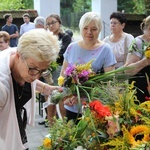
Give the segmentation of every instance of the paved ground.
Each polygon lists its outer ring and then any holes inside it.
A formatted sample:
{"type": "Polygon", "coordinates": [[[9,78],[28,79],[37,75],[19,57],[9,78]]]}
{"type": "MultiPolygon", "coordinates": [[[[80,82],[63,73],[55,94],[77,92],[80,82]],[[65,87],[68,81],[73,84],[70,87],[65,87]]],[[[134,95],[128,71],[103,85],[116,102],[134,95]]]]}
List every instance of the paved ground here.
{"type": "Polygon", "coordinates": [[[39,148],[36,148],[42,144],[42,141],[46,134],[47,136],[48,132],[48,128],[47,128],[43,125],[38,125],[39,120],[40,121],[42,121],[45,119],[43,118],[39,115],[38,106],[38,101],[37,103],[37,108],[36,113],[37,111],[36,115],[35,126],[33,127],[27,126],[27,135],[29,143],[29,146],[30,150],[36,150],[39,148]]]}

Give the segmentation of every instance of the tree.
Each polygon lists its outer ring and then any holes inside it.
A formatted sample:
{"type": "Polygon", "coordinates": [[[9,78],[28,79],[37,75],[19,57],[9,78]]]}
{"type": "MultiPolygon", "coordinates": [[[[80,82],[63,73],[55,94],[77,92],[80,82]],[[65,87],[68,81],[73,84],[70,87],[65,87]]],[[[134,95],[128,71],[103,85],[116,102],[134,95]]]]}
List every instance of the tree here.
{"type": "Polygon", "coordinates": [[[73,5],[75,0],[68,0],[70,1],[66,0],[60,0],[60,10],[61,14],[60,12],[61,16],[62,16],[66,14],[70,14],[70,11],[71,13],[73,9],[73,5]]]}
{"type": "Polygon", "coordinates": [[[126,12],[124,13],[133,14],[145,14],[145,5],[144,0],[125,0],[127,1],[123,0],[118,0],[118,10],[120,11],[124,10],[126,12]]]}
{"type": "Polygon", "coordinates": [[[0,10],[13,10],[28,9],[33,9],[33,0],[0,0],[0,10]]]}
{"type": "Polygon", "coordinates": [[[79,12],[91,11],[91,0],[85,0],[87,1],[83,0],[75,0],[74,5],[73,3],[73,8],[74,12],[78,12],[81,11],[79,12]]]}
{"type": "Polygon", "coordinates": [[[145,12],[147,16],[150,15],[150,0],[145,0],[145,8],[146,12],[145,12]]]}

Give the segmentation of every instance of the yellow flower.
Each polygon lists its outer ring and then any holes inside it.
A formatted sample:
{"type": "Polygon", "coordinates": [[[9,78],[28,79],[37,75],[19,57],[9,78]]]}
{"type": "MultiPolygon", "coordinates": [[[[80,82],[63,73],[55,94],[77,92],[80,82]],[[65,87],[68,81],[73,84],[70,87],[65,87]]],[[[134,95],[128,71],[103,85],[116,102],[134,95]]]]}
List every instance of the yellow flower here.
{"type": "Polygon", "coordinates": [[[148,126],[144,125],[139,125],[137,126],[133,126],[130,131],[129,134],[129,142],[133,147],[137,147],[135,146],[140,145],[146,142],[150,141],[150,135],[149,137],[150,131],[150,130],[148,126]],[[139,139],[135,139],[139,136],[137,135],[142,136],[143,136],[142,138],[140,137],[139,139]]]}
{"type": "Polygon", "coordinates": [[[145,54],[146,57],[149,58],[150,58],[150,47],[149,45],[146,49],[145,54]]]}
{"type": "Polygon", "coordinates": [[[64,84],[64,77],[60,76],[58,79],[58,85],[61,86],[64,84]]]}
{"type": "Polygon", "coordinates": [[[135,86],[134,87],[135,81],[131,81],[133,82],[130,84],[128,88],[130,89],[128,90],[132,90],[135,86]]]}
{"type": "Polygon", "coordinates": [[[51,139],[47,138],[46,137],[43,141],[43,146],[49,148],[47,147],[51,147],[52,142],[51,139]]]}
{"type": "Polygon", "coordinates": [[[89,61],[88,63],[84,64],[77,65],[77,69],[80,73],[82,70],[87,70],[91,69],[91,67],[93,60],[89,61]]]}

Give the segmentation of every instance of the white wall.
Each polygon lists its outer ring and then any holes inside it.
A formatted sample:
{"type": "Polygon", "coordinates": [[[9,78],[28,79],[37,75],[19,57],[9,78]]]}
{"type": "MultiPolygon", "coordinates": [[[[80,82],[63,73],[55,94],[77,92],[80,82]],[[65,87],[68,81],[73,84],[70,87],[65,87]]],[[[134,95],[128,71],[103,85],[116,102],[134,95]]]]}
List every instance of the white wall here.
{"type": "Polygon", "coordinates": [[[95,12],[99,13],[101,15],[102,19],[103,23],[104,21],[103,28],[100,35],[100,39],[102,39],[106,36],[110,34],[109,23],[109,17],[112,12],[117,11],[117,0],[92,0],[92,11],[95,12]],[[105,28],[104,26],[105,23],[105,28]]]}
{"type": "Polygon", "coordinates": [[[46,18],[49,14],[55,13],[59,15],[60,17],[60,0],[34,0],[34,9],[37,10],[39,16],[42,16],[46,18]]]}

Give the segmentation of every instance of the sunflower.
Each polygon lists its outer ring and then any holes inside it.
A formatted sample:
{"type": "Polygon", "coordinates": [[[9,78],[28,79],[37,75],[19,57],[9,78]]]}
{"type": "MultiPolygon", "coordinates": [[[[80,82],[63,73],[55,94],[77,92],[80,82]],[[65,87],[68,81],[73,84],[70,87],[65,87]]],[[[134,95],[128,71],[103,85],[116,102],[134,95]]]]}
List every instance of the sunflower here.
{"type": "Polygon", "coordinates": [[[136,126],[133,126],[130,131],[129,134],[129,143],[134,147],[136,147],[138,145],[143,144],[149,141],[150,141],[150,130],[148,126],[144,125],[140,125],[136,126]]]}

